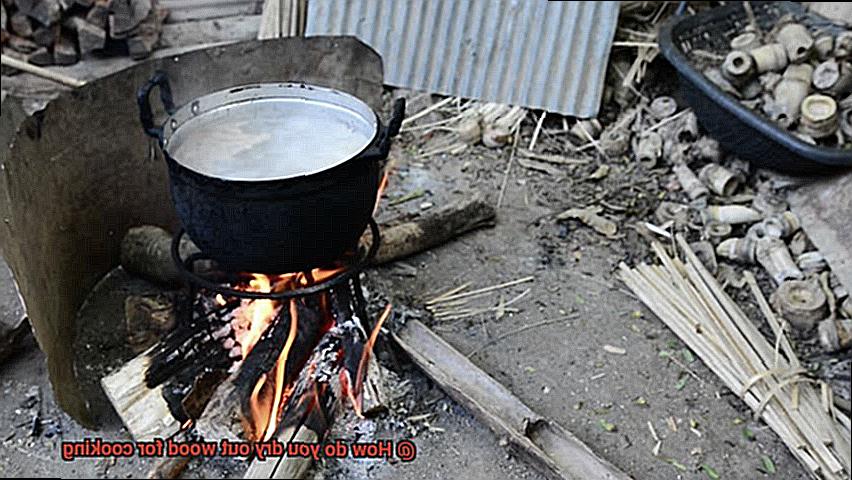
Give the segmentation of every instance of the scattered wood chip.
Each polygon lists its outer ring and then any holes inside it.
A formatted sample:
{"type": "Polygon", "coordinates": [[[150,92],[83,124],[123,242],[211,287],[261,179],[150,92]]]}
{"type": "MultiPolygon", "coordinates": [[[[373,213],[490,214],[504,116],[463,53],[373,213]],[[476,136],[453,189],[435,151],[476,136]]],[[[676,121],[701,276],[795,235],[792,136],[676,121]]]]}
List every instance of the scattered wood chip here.
{"type": "Polygon", "coordinates": [[[660,442],[661,441],[651,421],[647,421],[647,425],[651,434],[653,439],[658,442],[660,442]]]}
{"type": "Polygon", "coordinates": [[[768,474],[775,474],[777,470],[774,463],[771,458],[766,455],[762,455],[761,459],[763,471],[768,474]]]}
{"type": "Polygon", "coordinates": [[[544,173],[553,176],[563,176],[564,174],[562,170],[547,163],[540,161],[518,157],[516,160],[518,164],[524,168],[544,173]]]}
{"type": "Polygon", "coordinates": [[[606,352],[619,355],[626,355],[627,351],[623,348],[614,346],[607,344],[603,346],[603,348],[606,352]]]}
{"type": "Polygon", "coordinates": [[[673,416],[669,416],[666,420],[667,424],[669,428],[672,432],[677,432],[678,430],[677,423],[674,418],[673,416]]]}
{"type": "Polygon", "coordinates": [[[587,207],[585,208],[571,208],[557,215],[557,220],[575,219],[579,220],[592,228],[598,232],[608,237],[612,237],[616,234],[618,229],[616,223],[601,216],[598,214],[603,210],[602,207],[587,207]]]}
{"type": "Polygon", "coordinates": [[[616,425],[611,423],[604,419],[600,419],[599,421],[599,425],[600,425],[602,429],[608,432],[615,432],[617,429],[616,425]]]}
{"type": "Polygon", "coordinates": [[[673,466],[677,469],[685,472],[688,470],[686,466],[676,460],[672,458],[668,458],[664,460],[673,466]]]}
{"type": "Polygon", "coordinates": [[[718,480],[721,478],[720,476],[714,468],[706,464],[701,464],[700,468],[706,475],[706,476],[712,480],[718,480]]]}
{"type": "Polygon", "coordinates": [[[609,174],[610,170],[610,166],[602,163],[588,178],[591,180],[597,180],[605,178],[609,174]]]}
{"type": "Polygon", "coordinates": [[[388,205],[392,206],[401,204],[424,196],[426,192],[422,189],[416,189],[406,194],[389,201],[388,205]]]}
{"type": "Polygon", "coordinates": [[[589,163],[591,159],[571,158],[559,155],[536,153],[525,149],[519,148],[517,151],[517,155],[524,158],[537,160],[549,163],[564,165],[580,165],[589,163]]]}

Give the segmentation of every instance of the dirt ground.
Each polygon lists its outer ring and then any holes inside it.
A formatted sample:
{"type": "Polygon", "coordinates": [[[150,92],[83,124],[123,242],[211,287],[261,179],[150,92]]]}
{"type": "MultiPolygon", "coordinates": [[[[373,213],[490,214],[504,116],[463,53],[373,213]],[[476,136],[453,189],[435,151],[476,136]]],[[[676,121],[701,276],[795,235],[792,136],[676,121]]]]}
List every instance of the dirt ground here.
{"type": "MultiPolygon", "coordinates": [[[[591,187],[585,178],[594,164],[566,170],[561,177],[512,166],[495,227],[474,232],[448,244],[393,265],[367,271],[366,285],[372,305],[393,302],[395,314],[389,329],[411,317],[423,320],[463,353],[479,350],[471,359],[539,413],[561,423],[595,451],[635,478],[706,478],[707,466],[728,480],[766,477],[760,470],[763,454],[772,459],[781,479],[807,478],[803,470],[764,423],[752,421],[749,410],[622,286],[612,273],[620,260],[632,261],[647,254],[642,239],[629,229],[621,229],[619,238],[607,239],[576,222],[556,223],[552,215],[577,204],[588,191],[613,192],[612,203],[634,197],[639,212],[647,213],[655,201],[641,196],[657,193],[665,178],[616,161],[608,178],[591,187]],[[532,275],[535,280],[480,299],[481,306],[494,306],[529,291],[501,316],[492,312],[449,323],[433,319],[423,308],[425,298],[470,281],[472,288],[484,287],[532,275]],[[662,441],[659,457],[651,455],[655,444],[649,424],[662,441]],[[517,329],[545,320],[559,321],[513,334],[517,329]],[[682,367],[659,355],[662,351],[678,354],[682,367]],[[604,344],[624,348],[626,355],[608,353],[604,344]]],[[[117,270],[102,282],[81,311],[84,327],[77,342],[81,356],[78,366],[104,424],[99,432],[84,430],[56,407],[48,384],[43,357],[32,340],[0,369],[3,393],[0,403],[0,473],[5,476],[144,477],[152,463],[141,459],[61,461],[59,442],[96,435],[108,439],[130,439],[98,389],[97,379],[132,355],[123,344],[122,305],[124,296],[157,288],[117,270]]],[[[346,460],[330,462],[315,471],[316,478],[441,478],[463,474],[469,478],[540,478],[535,469],[508,454],[497,438],[405,361],[385,362],[398,375],[398,389],[389,414],[364,426],[373,438],[413,439],[419,451],[415,461],[408,463],[346,460]],[[426,423],[405,420],[423,414],[433,414],[426,423]]],[[[406,135],[394,151],[398,166],[386,195],[392,201],[422,189],[424,196],[393,206],[383,204],[382,216],[432,208],[479,190],[496,202],[509,158],[508,151],[475,147],[460,155],[415,158],[414,137],[406,135]]],[[[246,466],[234,461],[193,461],[185,477],[223,478],[240,474],[246,466]]]]}

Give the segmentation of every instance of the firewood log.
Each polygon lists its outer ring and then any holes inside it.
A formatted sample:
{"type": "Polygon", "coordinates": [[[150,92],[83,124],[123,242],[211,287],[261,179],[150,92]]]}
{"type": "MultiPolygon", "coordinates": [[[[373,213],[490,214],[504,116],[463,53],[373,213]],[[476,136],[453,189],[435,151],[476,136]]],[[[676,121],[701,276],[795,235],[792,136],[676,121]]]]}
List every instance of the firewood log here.
{"type": "MultiPolygon", "coordinates": [[[[380,226],[382,241],[372,265],[381,265],[433,248],[469,231],[494,224],[496,214],[494,207],[485,201],[481,195],[474,195],[467,199],[451,203],[431,211],[423,212],[416,216],[396,219],[380,226]]],[[[169,254],[171,235],[159,227],[144,226],[131,229],[123,240],[121,250],[121,263],[125,270],[150,280],[173,286],[180,283],[180,278],[169,254]]],[[[181,244],[181,249],[183,258],[198,249],[185,237],[181,244]]]]}
{"type": "MultiPolygon", "coordinates": [[[[295,457],[284,456],[269,458],[265,460],[253,460],[242,478],[249,479],[301,479],[305,478],[313,463],[313,459],[306,457],[295,457]]],[[[283,442],[317,443],[321,440],[319,434],[310,428],[304,425],[298,428],[294,427],[285,428],[277,437],[283,442]]]]}
{"type": "MultiPolygon", "coordinates": [[[[34,52],[39,49],[39,45],[28,39],[11,34],[7,36],[7,44],[12,51],[27,54],[34,52]]],[[[4,54],[8,54],[12,53],[4,49],[4,54]]],[[[28,58],[24,54],[23,58],[24,59],[28,58]]]]}
{"type": "Polygon", "coordinates": [[[138,25],[148,16],[152,9],[152,4],[151,0],[113,0],[111,7],[109,19],[110,31],[110,35],[114,38],[122,39],[127,37],[132,34],[138,25]]]}
{"type": "Polygon", "coordinates": [[[111,0],[95,0],[91,8],[87,13],[85,19],[87,22],[103,30],[106,30],[108,23],[110,7],[112,2],[111,0]]]}
{"type": "MultiPolygon", "coordinates": [[[[146,279],[171,286],[180,285],[181,281],[180,275],[172,260],[171,251],[172,235],[162,228],[150,225],[131,228],[122,240],[120,257],[123,268],[127,271],[146,279]]],[[[197,247],[184,235],[180,247],[181,254],[184,258],[198,251],[197,247]]]]}
{"type": "Polygon", "coordinates": [[[71,65],[77,62],[78,58],[77,52],[73,40],[64,35],[59,35],[53,46],[53,59],[55,64],[60,65],[71,65]]]}
{"type": "Polygon", "coordinates": [[[411,320],[393,337],[395,341],[427,375],[451,397],[458,402],[496,434],[507,439],[513,449],[530,460],[542,473],[551,478],[562,479],[574,478],[608,480],[624,480],[631,478],[604,459],[599,457],[578,439],[558,424],[537,414],[524,404],[507,389],[475,365],[470,360],[417,320],[411,320]]]}
{"type": "Polygon", "coordinates": [[[24,0],[22,1],[16,0],[19,10],[23,12],[28,16],[44,26],[49,26],[53,25],[61,19],[62,9],[59,0],[24,0]],[[22,4],[25,8],[21,8],[22,4]]]}
{"type": "Polygon", "coordinates": [[[149,351],[135,358],[116,371],[101,380],[101,384],[108,398],[121,417],[135,441],[150,441],[157,437],[164,438],[172,435],[179,431],[181,425],[173,416],[163,395],[163,384],[152,389],[147,387],[144,381],[145,373],[150,363],[149,353],[156,347],[152,347],[149,351]]]}
{"type": "Polygon", "coordinates": [[[174,479],[179,477],[186,468],[192,457],[165,457],[157,460],[153,468],[148,472],[147,477],[149,479],[174,479]]]}
{"type": "Polygon", "coordinates": [[[494,207],[479,195],[475,195],[470,198],[448,204],[433,211],[426,211],[411,219],[382,226],[381,230],[382,240],[373,264],[378,265],[391,262],[423,251],[442,244],[466,232],[494,223],[496,213],[494,207]]]}
{"type": "Polygon", "coordinates": [[[19,11],[11,15],[8,21],[8,26],[11,32],[21,37],[28,38],[32,36],[33,30],[30,20],[27,15],[19,11]]]}
{"type": "Polygon", "coordinates": [[[85,56],[95,50],[103,49],[106,41],[106,33],[104,29],[90,23],[83,18],[75,16],[67,18],[63,25],[68,28],[76,32],[77,36],[77,41],[81,56],[85,56]]]}
{"type": "Polygon", "coordinates": [[[125,300],[125,321],[128,334],[128,343],[135,352],[140,353],[147,350],[157,342],[164,334],[173,329],[176,323],[176,315],[175,295],[170,293],[153,295],[130,295],[125,300]]]}
{"type": "Polygon", "coordinates": [[[134,29],[134,33],[127,38],[128,51],[132,59],[140,59],[147,58],[151,53],[156,45],[159,41],[163,23],[168,14],[165,9],[157,8],[153,8],[145,19],[134,29]]]}

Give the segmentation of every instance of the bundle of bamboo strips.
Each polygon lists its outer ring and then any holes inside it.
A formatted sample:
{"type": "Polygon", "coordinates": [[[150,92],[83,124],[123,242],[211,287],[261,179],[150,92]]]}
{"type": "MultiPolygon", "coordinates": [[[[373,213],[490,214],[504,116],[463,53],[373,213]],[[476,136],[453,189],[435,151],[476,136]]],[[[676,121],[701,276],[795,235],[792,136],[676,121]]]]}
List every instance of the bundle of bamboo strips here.
{"type": "Polygon", "coordinates": [[[697,258],[682,236],[678,235],[676,240],[685,257],[685,261],[669,256],[662,245],[654,243],[653,247],[663,265],[640,264],[636,269],[620,264],[621,279],[653,312],[689,346],[715,374],[753,410],[756,418],[762,418],[778,435],[814,478],[835,479],[849,479],[851,472],[849,418],[833,407],[829,386],[807,376],[784,333],[785,325],[776,318],[751,275],[746,275],[758,303],[776,337],[774,346],[764,337],[697,258]]]}

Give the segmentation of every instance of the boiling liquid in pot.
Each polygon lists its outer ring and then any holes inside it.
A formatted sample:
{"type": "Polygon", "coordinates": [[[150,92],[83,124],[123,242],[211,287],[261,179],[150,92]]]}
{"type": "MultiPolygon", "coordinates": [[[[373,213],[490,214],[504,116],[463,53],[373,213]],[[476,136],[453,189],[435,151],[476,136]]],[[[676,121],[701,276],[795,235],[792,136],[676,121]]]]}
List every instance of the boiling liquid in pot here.
{"type": "Polygon", "coordinates": [[[364,114],[328,102],[299,98],[266,98],[218,107],[189,120],[178,128],[169,140],[167,151],[177,162],[201,174],[224,179],[256,181],[286,178],[318,172],[342,163],[360,153],[374,138],[376,127],[374,118],[365,118],[364,114]]]}

